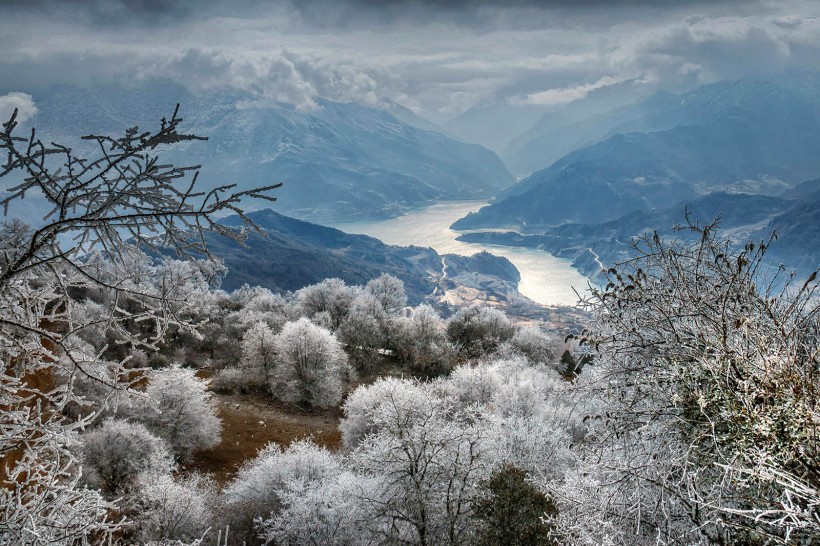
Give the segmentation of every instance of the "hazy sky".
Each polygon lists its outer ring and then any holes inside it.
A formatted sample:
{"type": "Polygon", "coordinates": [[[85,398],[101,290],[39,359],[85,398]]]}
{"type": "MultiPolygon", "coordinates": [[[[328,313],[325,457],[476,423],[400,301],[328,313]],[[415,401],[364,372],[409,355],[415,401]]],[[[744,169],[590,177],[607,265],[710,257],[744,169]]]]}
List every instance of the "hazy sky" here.
{"type": "MultiPolygon", "coordinates": [[[[337,1],[313,0],[285,2],[192,0],[19,0],[0,0],[0,94],[28,90],[40,85],[63,82],[85,84],[138,81],[158,77],[172,78],[195,90],[229,86],[250,91],[262,100],[285,101],[309,109],[315,97],[372,104],[392,100],[436,121],[444,121],[487,99],[517,104],[559,105],[582,98],[593,91],[617,84],[632,86],[640,94],[660,87],[679,91],[701,82],[774,72],[796,67],[820,70],[820,1],[661,1],[639,0],[467,1],[428,2],[359,0],[337,1]]],[[[0,96],[0,104],[22,104],[21,94],[0,96]]]]}

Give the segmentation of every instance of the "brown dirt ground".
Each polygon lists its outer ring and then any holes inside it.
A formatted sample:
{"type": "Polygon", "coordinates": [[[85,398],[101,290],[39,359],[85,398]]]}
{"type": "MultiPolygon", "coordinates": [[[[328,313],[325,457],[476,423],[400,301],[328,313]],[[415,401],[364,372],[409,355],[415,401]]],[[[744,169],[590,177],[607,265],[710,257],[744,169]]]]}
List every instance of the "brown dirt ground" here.
{"type": "MultiPolygon", "coordinates": [[[[243,394],[213,394],[219,405],[219,415],[223,423],[222,442],[212,449],[195,453],[192,461],[184,467],[182,471],[197,471],[210,473],[220,485],[227,484],[244,462],[255,457],[264,446],[273,441],[285,447],[297,440],[310,436],[317,444],[334,451],[341,449],[341,435],[338,428],[339,421],[343,414],[341,406],[324,410],[308,410],[278,402],[263,393],[243,394]]],[[[358,385],[369,384],[382,376],[410,376],[388,357],[380,357],[377,361],[357,372],[358,378],[348,388],[351,393],[358,385]]],[[[204,368],[197,371],[196,375],[202,379],[210,379],[214,374],[214,369],[204,368]]]]}
{"type": "Polygon", "coordinates": [[[196,453],[192,462],[186,465],[185,470],[192,471],[209,472],[219,484],[223,484],[230,480],[244,462],[255,457],[260,449],[272,441],[284,446],[290,445],[293,441],[312,436],[315,442],[332,450],[339,450],[342,439],[338,427],[341,410],[336,407],[325,411],[305,411],[296,407],[275,403],[270,398],[260,394],[215,394],[219,407],[219,415],[223,422],[222,442],[214,448],[196,453]]]}

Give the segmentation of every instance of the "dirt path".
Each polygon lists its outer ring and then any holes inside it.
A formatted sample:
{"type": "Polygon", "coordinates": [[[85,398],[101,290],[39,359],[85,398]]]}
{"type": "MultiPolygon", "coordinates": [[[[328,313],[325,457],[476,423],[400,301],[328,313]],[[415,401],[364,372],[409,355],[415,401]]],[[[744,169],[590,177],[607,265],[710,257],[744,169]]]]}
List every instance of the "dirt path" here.
{"type": "Polygon", "coordinates": [[[322,412],[306,412],[294,407],[276,404],[262,395],[235,395],[214,395],[219,403],[219,415],[223,422],[222,442],[214,448],[196,453],[193,461],[186,466],[186,470],[197,470],[211,473],[220,484],[226,483],[246,460],[256,457],[259,450],[271,441],[286,446],[294,441],[311,435],[315,442],[332,450],[340,449],[341,441],[338,425],[340,410],[335,408],[322,412]]]}

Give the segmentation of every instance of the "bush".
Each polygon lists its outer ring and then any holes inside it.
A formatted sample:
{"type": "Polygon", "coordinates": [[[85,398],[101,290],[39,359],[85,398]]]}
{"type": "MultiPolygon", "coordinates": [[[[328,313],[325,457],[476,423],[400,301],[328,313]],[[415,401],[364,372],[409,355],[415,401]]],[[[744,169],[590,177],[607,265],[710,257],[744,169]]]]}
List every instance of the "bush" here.
{"type": "Polygon", "coordinates": [[[241,368],[229,367],[218,371],[211,380],[210,387],[213,392],[224,394],[240,393],[245,394],[263,390],[267,391],[268,384],[260,374],[253,371],[241,368]]]}
{"type": "Polygon", "coordinates": [[[558,508],[556,503],[526,480],[527,476],[526,472],[512,465],[504,465],[493,473],[491,477],[484,485],[482,495],[475,500],[473,506],[473,520],[477,526],[476,546],[561,546],[556,535],[556,525],[553,521],[558,517],[558,508]]]}
{"type": "Polygon", "coordinates": [[[140,542],[176,540],[191,541],[201,538],[211,526],[214,520],[217,505],[216,484],[209,478],[196,473],[175,477],[166,472],[155,472],[145,471],[138,476],[136,490],[131,499],[131,518],[135,524],[135,533],[140,542]]]}
{"type": "Polygon", "coordinates": [[[477,357],[492,352],[502,343],[508,340],[513,336],[514,328],[512,324],[503,312],[493,308],[479,305],[474,305],[459,310],[449,323],[447,327],[447,335],[451,342],[455,344],[461,353],[469,357],[477,357]]]}
{"type": "Polygon", "coordinates": [[[170,450],[165,442],[150,432],[142,424],[129,422],[119,419],[108,419],[100,427],[81,435],[82,445],[83,480],[99,489],[110,498],[118,496],[134,483],[139,473],[147,470],[153,472],[170,472],[174,465],[170,450]]]}
{"type": "Polygon", "coordinates": [[[312,323],[305,317],[295,322],[287,323],[275,338],[277,362],[271,382],[271,390],[284,401],[324,408],[338,404],[342,398],[344,382],[348,379],[350,372],[346,356],[335,336],[327,330],[312,323]]]}
{"type": "Polygon", "coordinates": [[[149,377],[149,384],[146,390],[146,398],[139,399],[132,411],[133,416],[167,442],[181,460],[188,460],[194,451],[212,447],[219,443],[221,432],[221,422],[217,415],[217,406],[211,395],[207,390],[208,382],[197,378],[193,370],[173,366],[166,370],[152,373],[149,377]]]}
{"type": "Polygon", "coordinates": [[[339,461],[329,452],[308,439],[295,442],[286,449],[276,444],[270,444],[263,449],[256,458],[246,463],[239,471],[234,479],[225,489],[223,494],[226,507],[227,525],[231,527],[232,536],[249,544],[257,544],[262,543],[254,529],[254,519],[278,513],[281,507],[281,496],[290,482],[298,481],[305,485],[336,475],[341,471],[339,461]]]}
{"type": "Polygon", "coordinates": [[[511,339],[503,345],[514,352],[524,356],[534,364],[547,364],[555,361],[555,347],[559,345],[555,337],[545,332],[541,328],[534,326],[524,326],[517,329],[511,339]]]}

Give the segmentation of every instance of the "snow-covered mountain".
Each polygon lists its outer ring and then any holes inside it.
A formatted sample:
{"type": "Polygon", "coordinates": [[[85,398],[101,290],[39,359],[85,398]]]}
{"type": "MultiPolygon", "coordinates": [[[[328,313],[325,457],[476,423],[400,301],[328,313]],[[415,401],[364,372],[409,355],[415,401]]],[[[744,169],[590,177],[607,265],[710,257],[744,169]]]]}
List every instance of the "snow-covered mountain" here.
{"type": "Polygon", "coordinates": [[[174,84],[153,82],[131,88],[111,87],[80,88],[67,86],[28,90],[40,110],[28,123],[51,141],[77,143],[76,136],[87,134],[121,134],[127,127],[156,128],[162,116],[170,116],[176,104],[181,103],[182,131],[209,137],[209,141],[180,144],[167,159],[177,164],[202,164],[202,187],[234,182],[245,188],[283,182],[284,186],[276,192],[278,211],[302,218],[317,220],[389,217],[439,199],[487,198],[514,182],[498,156],[481,146],[461,143],[438,132],[420,129],[400,120],[384,110],[320,100],[316,109],[302,112],[287,105],[255,101],[250,96],[236,92],[212,92],[195,95],[174,84]]]}

